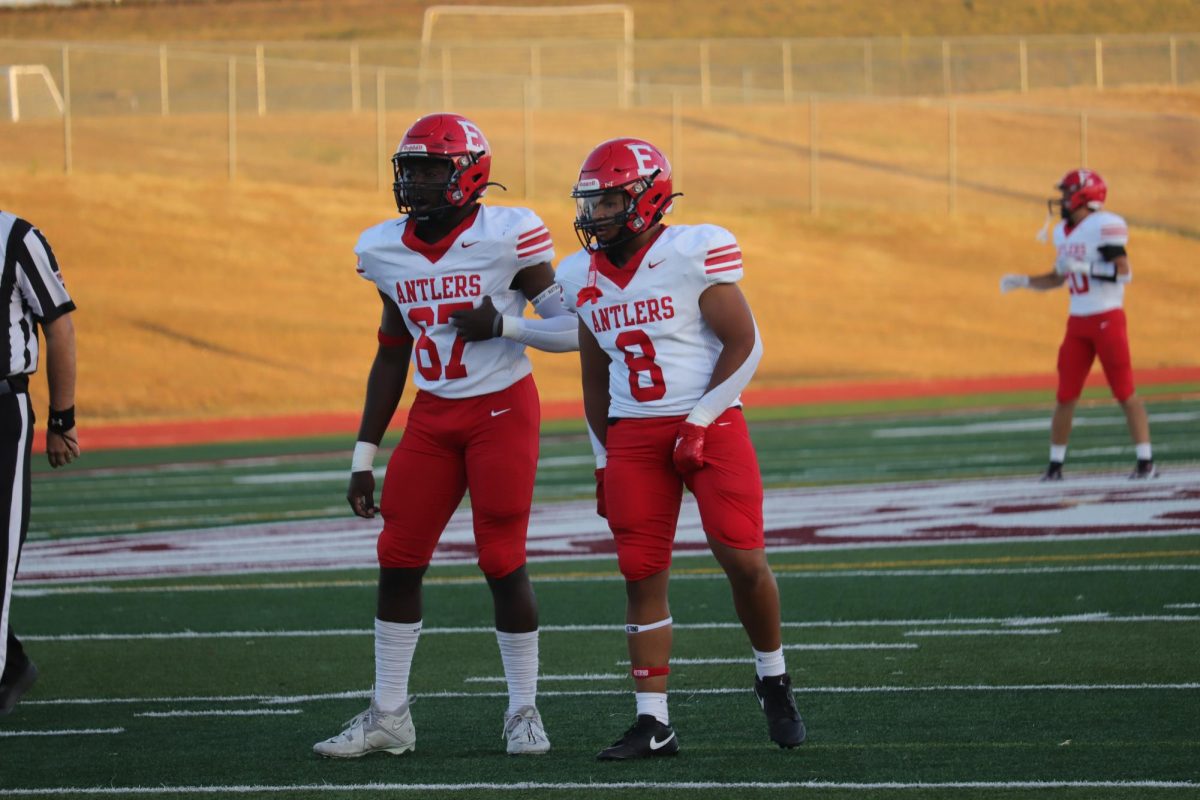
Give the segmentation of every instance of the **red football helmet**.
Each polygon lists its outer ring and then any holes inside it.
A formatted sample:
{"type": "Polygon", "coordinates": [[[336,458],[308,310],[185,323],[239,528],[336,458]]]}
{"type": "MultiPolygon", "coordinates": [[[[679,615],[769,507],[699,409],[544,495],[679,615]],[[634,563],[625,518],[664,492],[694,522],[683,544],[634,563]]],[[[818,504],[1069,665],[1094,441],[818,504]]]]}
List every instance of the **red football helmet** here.
{"type": "Polygon", "coordinates": [[[479,127],[465,117],[449,113],[436,113],[419,118],[407,131],[392,158],[394,173],[393,189],[398,209],[402,214],[414,214],[425,218],[450,208],[466,206],[479,198],[489,184],[491,160],[491,148],[479,127]],[[445,177],[437,170],[430,171],[431,160],[445,165],[445,177]]]}
{"type": "Polygon", "coordinates": [[[670,210],[673,197],[671,164],[659,149],[644,140],[632,138],[618,138],[601,143],[588,156],[582,165],[571,195],[577,200],[577,215],[574,227],[585,249],[595,250],[610,247],[630,239],[655,224],[670,210]],[[601,199],[615,191],[621,193],[627,200],[622,211],[598,217],[596,211],[601,199]],[[598,230],[618,226],[625,230],[605,241],[598,238],[598,230]]]}
{"type": "Polygon", "coordinates": [[[1094,211],[1102,208],[1107,192],[1106,184],[1098,173],[1085,169],[1077,169],[1066,173],[1056,186],[1061,191],[1061,198],[1052,200],[1051,204],[1061,205],[1061,215],[1065,218],[1078,209],[1084,207],[1094,211]]]}

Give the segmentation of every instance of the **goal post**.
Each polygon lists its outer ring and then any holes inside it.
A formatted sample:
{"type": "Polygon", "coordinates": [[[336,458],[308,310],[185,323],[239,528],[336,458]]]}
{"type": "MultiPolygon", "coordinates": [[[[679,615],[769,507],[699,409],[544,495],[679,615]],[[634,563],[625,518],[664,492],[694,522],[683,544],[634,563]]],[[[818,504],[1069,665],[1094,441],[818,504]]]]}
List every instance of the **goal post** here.
{"type": "Polygon", "coordinates": [[[433,5],[424,10],[421,43],[420,76],[422,86],[439,68],[444,72],[451,68],[447,50],[455,46],[512,44],[535,48],[540,44],[561,44],[579,41],[612,43],[618,54],[615,77],[620,106],[628,107],[634,84],[634,17],[632,8],[626,4],[612,3],[571,6],[519,6],[433,5]]]}
{"type": "Polygon", "coordinates": [[[3,74],[9,97],[9,113],[11,122],[19,122],[21,118],[21,86],[29,82],[18,80],[23,77],[33,77],[35,86],[42,87],[43,95],[49,97],[60,116],[64,111],[64,101],[51,73],[45,65],[2,65],[0,70],[3,74]]]}

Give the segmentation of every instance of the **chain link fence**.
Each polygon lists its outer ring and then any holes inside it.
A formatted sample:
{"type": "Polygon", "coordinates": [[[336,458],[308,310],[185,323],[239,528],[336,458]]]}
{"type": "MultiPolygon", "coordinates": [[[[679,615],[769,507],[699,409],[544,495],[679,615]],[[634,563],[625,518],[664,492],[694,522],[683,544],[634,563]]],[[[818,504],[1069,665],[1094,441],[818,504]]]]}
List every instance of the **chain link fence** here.
{"type": "Polygon", "coordinates": [[[1097,91],[1125,86],[1190,87],[1200,86],[1200,35],[934,39],[638,41],[632,51],[612,42],[533,42],[430,46],[407,42],[183,44],[150,45],[6,42],[0,48],[11,65],[42,65],[61,97],[61,111],[48,89],[31,76],[7,80],[8,121],[0,124],[8,162],[30,168],[230,176],[318,185],[391,188],[387,160],[404,128],[419,114],[448,107],[472,116],[487,130],[496,153],[496,177],[524,200],[565,197],[581,157],[602,137],[630,134],[657,140],[670,153],[681,184],[720,188],[721,202],[745,208],[786,206],[813,213],[844,206],[960,211],[1029,210],[1067,168],[1084,164],[1106,173],[1119,206],[1155,209],[1156,219],[1135,220],[1200,236],[1200,117],[1190,114],[1065,110],[1022,103],[1023,93],[1078,87],[1097,91]],[[1006,102],[979,95],[1005,92],[1006,102]]]}

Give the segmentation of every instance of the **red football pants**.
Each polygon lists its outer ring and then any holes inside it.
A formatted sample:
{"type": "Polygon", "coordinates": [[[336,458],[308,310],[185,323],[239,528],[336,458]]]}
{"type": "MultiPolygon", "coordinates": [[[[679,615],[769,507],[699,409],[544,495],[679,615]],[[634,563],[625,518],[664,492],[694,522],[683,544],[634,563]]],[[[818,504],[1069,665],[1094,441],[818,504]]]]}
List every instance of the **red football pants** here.
{"type": "Polygon", "coordinates": [[[763,490],[755,452],[741,410],[729,408],[706,429],[703,467],[685,479],[675,470],[672,458],[678,427],[686,417],[678,416],[645,419],[625,418],[607,427],[607,463],[604,486],[607,518],[617,546],[619,569],[628,581],[641,580],[669,568],[684,484],[697,499],[703,528],[709,537],[736,549],[763,548],[763,490]]]}
{"type": "Polygon", "coordinates": [[[1065,337],[1059,349],[1057,366],[1059,378],[1057,397],[1059,403],[1072,402],[1079,397],[1094,360],[1098,356],[1113,396],[1119,402],[1123,402],[1133,395],[1135,390],[1127,332],[1126,316],[1122,309],[1115,309],[1104,313],[1088,316],[1069,316],[1065,337]]]}
{"type": "Polygon", "coordinates": [[[486,576],[501,579],[526,563],[526,539],[539,447],[540,404],[533,376],[527,376],[503,391],[471,398],[445,399],[421,390],[414,401],[404,434],[389,461],[380,504],[384,525],[377,544],[379,564],[384,567],[422,567],[428,565],[444,528],[469,489],[478,565],[486,576]]]}

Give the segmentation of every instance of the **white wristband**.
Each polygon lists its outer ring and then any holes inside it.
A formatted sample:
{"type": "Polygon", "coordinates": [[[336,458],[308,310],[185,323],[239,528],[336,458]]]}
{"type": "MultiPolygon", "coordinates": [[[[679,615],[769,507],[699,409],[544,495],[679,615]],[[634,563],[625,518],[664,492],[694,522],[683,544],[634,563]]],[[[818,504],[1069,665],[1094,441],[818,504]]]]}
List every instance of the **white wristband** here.
{"type": "Polygon", "coordinates": [[[367,442],[357,441],[353,453],[351,467],[351,472],[370,471],[373,469],[373,464],[374,458],[378,450],[378,446],[367,442]]]}

